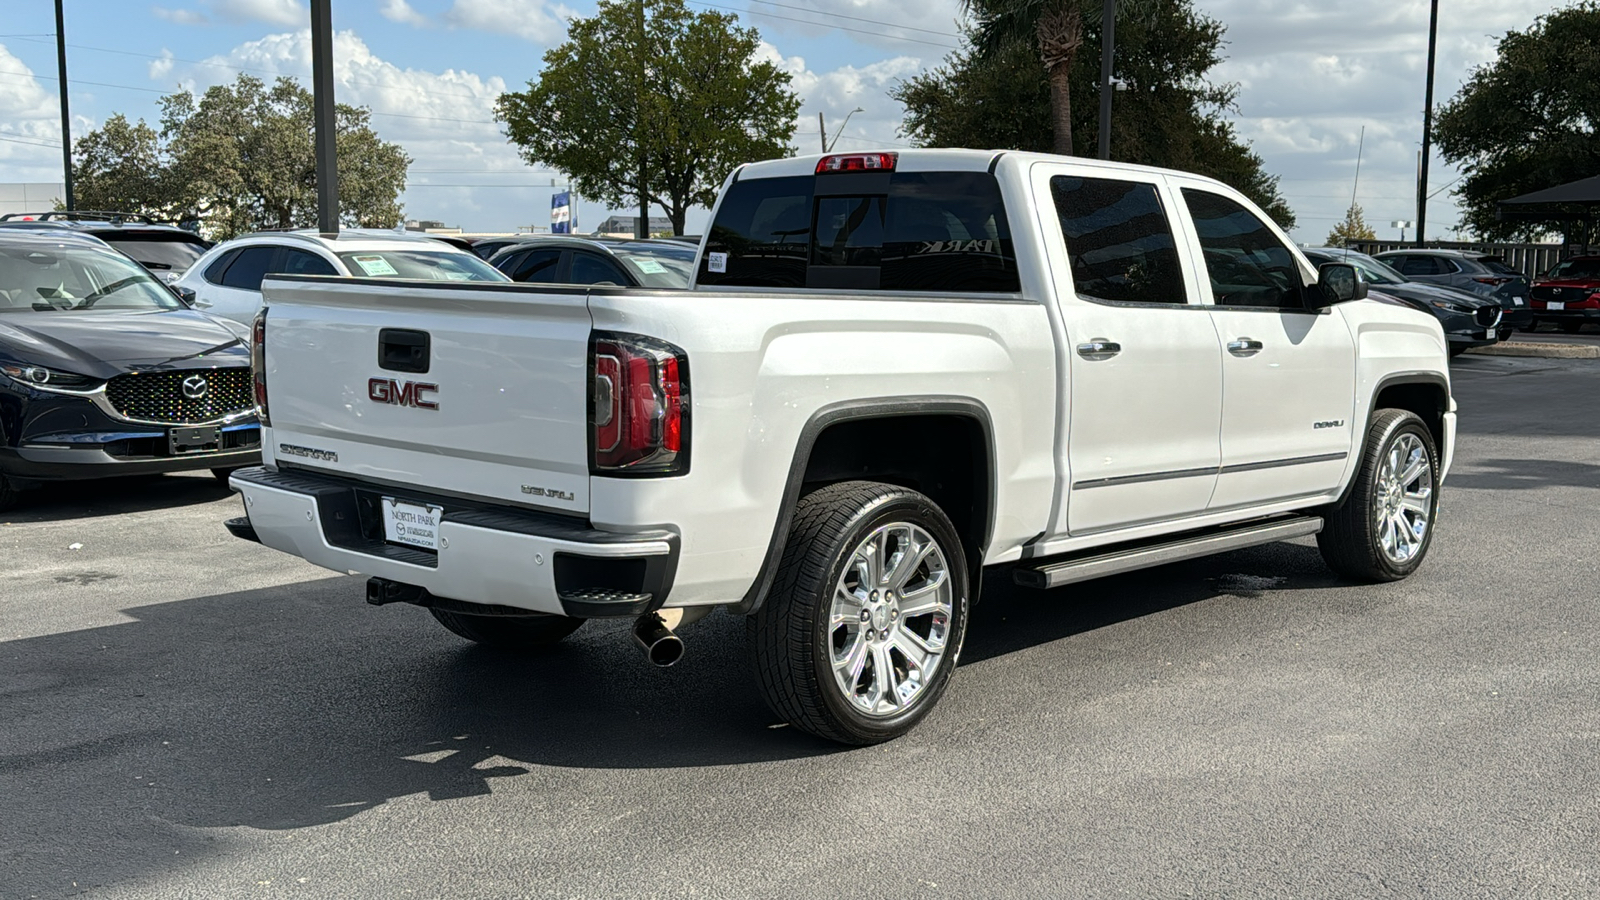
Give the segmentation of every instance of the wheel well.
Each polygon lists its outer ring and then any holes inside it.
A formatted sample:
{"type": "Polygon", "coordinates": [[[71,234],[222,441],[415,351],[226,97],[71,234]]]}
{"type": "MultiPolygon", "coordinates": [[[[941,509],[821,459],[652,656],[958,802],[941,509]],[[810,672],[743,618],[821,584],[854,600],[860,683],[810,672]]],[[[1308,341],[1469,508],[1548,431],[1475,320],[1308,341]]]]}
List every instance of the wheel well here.
{"type": "Polygon", "coordinates": [[[963,549],[974,572],[980,567],[989,536],[992,504],[989,442],[983,424],[968,415],[934,414],[851,419],[830,425],[815,439],[802,480],[802,494],[841,481],[866,480],[898,485],[919,491],[939,506],[951,520],[963,542],[963,549]]]}
{"type": "Polygon", "coordinates": [[[1403,409],[1414,413],[1425,422],[1440,453],[1444,453],[1444,438],[1443,425],[1448,396],[1446,390],[1438,384],[1418,382],[1395,384],[1381,388],[1373,403],[1372,409],[1374,413],[1381,408],[1403,409]]]}

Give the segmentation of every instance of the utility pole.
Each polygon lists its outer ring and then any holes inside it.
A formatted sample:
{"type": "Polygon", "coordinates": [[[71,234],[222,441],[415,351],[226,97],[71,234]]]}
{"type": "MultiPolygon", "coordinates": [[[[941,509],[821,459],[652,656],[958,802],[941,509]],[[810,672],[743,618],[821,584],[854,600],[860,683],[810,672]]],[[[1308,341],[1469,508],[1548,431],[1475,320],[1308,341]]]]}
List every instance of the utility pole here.
{"type": "Polygon", "coordinates": [[[1425,98],[1424,127],[1419,176],[1416,224],[1416,245],[1421,248],[1425,241],[1426,220],[1428,193],[1428,174],[1430,150],[1437,38],[1438,0],[1431,0],[1425,98]]]}
{"type": "Polygon", "coordinates": [[[69,109],[66,52],[64,36],[64,21],[63,0],[55,0],[55,15],[58,58],[58,82],[59,88],[66,211],[75,210],[73,165],[72,160],[72,144],[69,109]]]}
{"type": "Polygon", "coordinates": [[[824,112],[818,111],[819,130],[821,137],[821,148],[823,153],[828,153],[828,145],[825,125],[824,112]]]}
{"type": "Polygon", "coordinates": [[[1116,0],[1105,0],[1102,18],[1101,50],[1102,54],[1098,149],[1098,159],[1110,160],[1111,121],[1113,92],[1112,80],[1115,49],[1115,28],[1116,0]]]}
{"type": "Polygon", "coordinates": [[[636,101],[636,140],[638,148],[638,167],[639,216],[635,231],[636,238],[649,238],[647,183],[647,155],[644,144],[645,125],[644,120],[644,103],[646,75],[646,13],[644,0],[637,0],[638,43],[637,48],[638,79],[636,101]]]}
{"type": "Polygon", "coordinates": [[[332,49],[331,0],[311,0],[311,13],[314,125],[314,140],[319,232],[326,234],[337,234],[339,230],[339,203],[332,49]]]}

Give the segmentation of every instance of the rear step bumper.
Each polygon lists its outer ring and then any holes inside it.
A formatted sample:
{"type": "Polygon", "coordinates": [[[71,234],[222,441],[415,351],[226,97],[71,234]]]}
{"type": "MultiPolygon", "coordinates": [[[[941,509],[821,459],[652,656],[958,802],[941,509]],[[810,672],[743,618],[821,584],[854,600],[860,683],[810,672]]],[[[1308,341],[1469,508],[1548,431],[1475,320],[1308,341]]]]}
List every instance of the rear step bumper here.
{"type": "Polygon", "coordinates": [[[373,576],[426,590],[427,595],[461,602],[585,618],[634,617],[664,605],[671,587],[679,555],[679,536],[665,531],[631,534],[600,531],[572,518],[421,493],[411,489],[379,487],[355,480],[296,471],[251,468],[234,472],[229,484],[244,497],[247,522],[229,521],[230,532],[335,571],[373,576]],[[369,507],[373,496],[393,496],[443,507],[437,552],[387,543],[369,507]]]}
{"type": "Polygon", "coordinates": [[[1014,570],[1014,580],[1021,586],[1045,589],[1187,559],[1315,534],[1323,529],[1323,521],[1320,517],[1295,515],[1177,536],[1109,552],[1096,552],[1092,555],[1043,562],[1014,570]]]}

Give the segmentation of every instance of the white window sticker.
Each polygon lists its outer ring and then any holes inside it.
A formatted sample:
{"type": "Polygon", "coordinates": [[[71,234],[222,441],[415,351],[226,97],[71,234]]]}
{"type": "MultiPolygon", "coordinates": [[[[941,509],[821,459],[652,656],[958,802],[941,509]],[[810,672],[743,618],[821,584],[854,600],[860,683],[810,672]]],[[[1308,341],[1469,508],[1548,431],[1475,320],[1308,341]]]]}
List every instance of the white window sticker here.
{"type": "Polygon", "coordinates": [[[351,257],[360,267],[366,275],[376,277],[398,275],[397,271],[382,255],[358,255],[351,257]]]}
{"type": "Polygon", "coordinates": [[[707,254],[707,268],[710,273],[726,273],[727,269],[728,254],[723,252],[712,252],[707,254]]]}
{"type": "Polygon", "coordinates": [[[663,274],[667,272],[666,268],[659,262],[653,259],[637,257],[631,257],[632,261],[639,270],[641,272],[645,274],[663,274]]]}

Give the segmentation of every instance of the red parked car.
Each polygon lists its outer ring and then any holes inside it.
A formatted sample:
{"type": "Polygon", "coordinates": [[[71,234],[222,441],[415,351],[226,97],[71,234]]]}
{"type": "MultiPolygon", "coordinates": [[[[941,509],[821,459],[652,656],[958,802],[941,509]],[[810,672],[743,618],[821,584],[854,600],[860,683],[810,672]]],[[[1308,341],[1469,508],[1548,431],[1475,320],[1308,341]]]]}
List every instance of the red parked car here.
{"type": "Polygon", "coordinates": [[[1571,258],[1560,263],[1535,282],[1532,288],[1530,301],[1535,317],[1535,328],[1539,322],[1552,322],[1565,333],[1577,333],[1587,321],[1600,324],[1600,256],[1582,256],[1571,258]]]}

